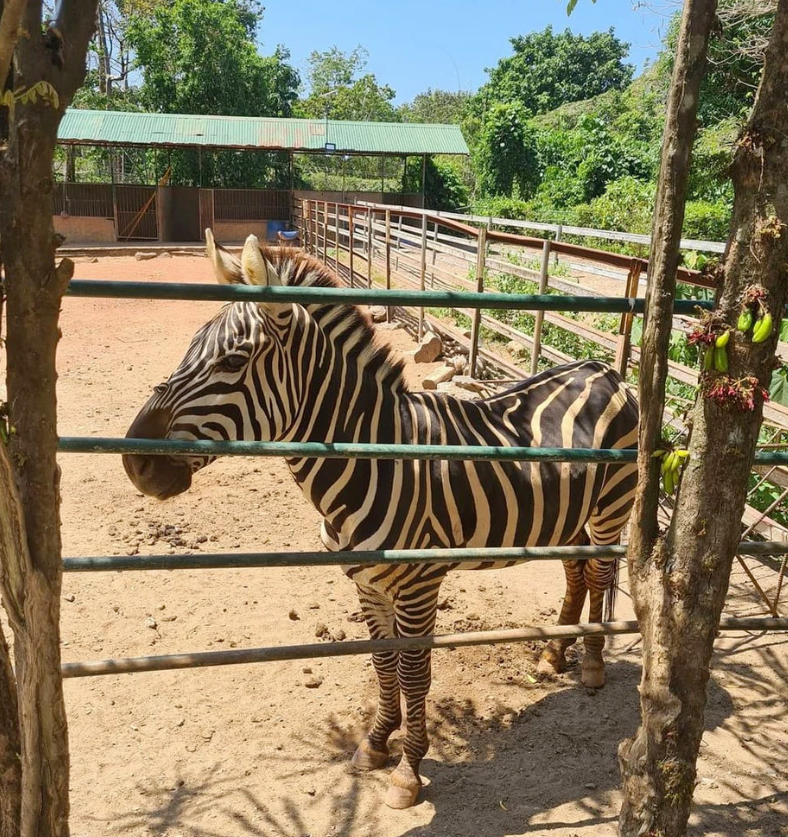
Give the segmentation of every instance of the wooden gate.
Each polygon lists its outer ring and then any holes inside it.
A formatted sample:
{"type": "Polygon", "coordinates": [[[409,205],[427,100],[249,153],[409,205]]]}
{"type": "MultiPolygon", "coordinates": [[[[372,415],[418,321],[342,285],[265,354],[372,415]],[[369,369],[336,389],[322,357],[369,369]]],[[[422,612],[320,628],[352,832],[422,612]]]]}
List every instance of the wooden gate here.
{"type": "Polygon", "coordinates": [[[118,185],[114,187],[116,192],[117,234],[118,240],[158,240],[158,230],[156,198],[157,190],[155,186],[140,186],[118,185]]]}

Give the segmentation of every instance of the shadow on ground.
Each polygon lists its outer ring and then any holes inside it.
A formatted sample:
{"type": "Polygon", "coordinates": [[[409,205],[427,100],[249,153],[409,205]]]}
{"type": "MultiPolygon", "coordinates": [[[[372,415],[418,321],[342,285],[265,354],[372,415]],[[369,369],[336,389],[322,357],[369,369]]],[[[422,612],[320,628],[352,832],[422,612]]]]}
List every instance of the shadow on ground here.
{"type": "MultiPolygon", "coordinates": [[[[562,829],[614,835],[618,808],[619,777],[616,753],[619,742],[635,733],[639,714],[637,687],[641,668],[629,660],[610,663],[608,686],[592,695],[577,685],[558,685],[545,695],[545,684],[513,687],[508,701],[481,710],[473,700],[442,699],[430,703],[431,749],[420,771],[427,781],[420,803],[435,807],[430,823],[412,826],[413,821],[382,806],[387,772],[357,774],[345,767],[358,738],[358,727],[333,717],[314,723],[324,731],[302,736],[314,756],[307,761],[292,754],[267,762],[278,789],[305,775],[337,775],[330,803],[330,829],[311,830],[301,793],[278,799],[267,796],[259,781],[240,774],[208,777],[203,785],[146,791],[152,805],[120,816],[115,827],[128,834],[168,835],[182,832],[190,837],[218,837],[226,834],[275,837],[373,837],[382,832],[407,837],[503,837],[507,835],[549,835],[562,829]],[[215,828],[205,822],[213,816],[218,818],[215,828]]],[[[774,790],[761,798],[747,799],[731,778],[731,791],[741,800],[730,804],[696,804],[690,835],[720,834],[728,837],[788,835],[784,813],[788,797],[782,776],[788,772],[788,754],[775,764],[774,748],[769,746],[769,728],[784,727],[788,713],[788,673],[771,646],[748,648],[748,654],[758,654],[758,665],[738,663],[735,648],[718,655],[708,694],[706,727],[709,731],[722,725],[737,738],[753,762],[769,768],[774,790]],[[750,695],[745,712],[738,716],[725,686],[735,686],[750,695]],[[769,722],[761,730],[756,718],[769,722]]]]}

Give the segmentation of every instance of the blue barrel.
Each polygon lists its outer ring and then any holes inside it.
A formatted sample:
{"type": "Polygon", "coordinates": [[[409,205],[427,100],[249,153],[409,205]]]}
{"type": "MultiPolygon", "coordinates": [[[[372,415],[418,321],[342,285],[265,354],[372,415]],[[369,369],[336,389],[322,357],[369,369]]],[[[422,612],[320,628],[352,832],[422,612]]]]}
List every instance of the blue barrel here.
{"type": "Polygon", "coordinates": [[[287,221],[267,221],[266,236],[267,240],[272,241],[277,239],[277,233],[285,231],[289,225],[287,221]]]}

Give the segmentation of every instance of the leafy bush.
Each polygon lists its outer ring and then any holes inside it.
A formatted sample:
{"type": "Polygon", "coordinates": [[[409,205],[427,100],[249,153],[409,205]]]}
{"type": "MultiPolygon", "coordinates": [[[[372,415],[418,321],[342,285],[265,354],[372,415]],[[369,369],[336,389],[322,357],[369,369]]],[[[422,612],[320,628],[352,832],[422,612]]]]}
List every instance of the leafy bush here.
{"type": "MultiPolygon", "coordinates": [[[[428,157],[426,165],[425,178],[425,198],[426,208],[436,210],[452,211],[463,210],[469,206],[469,195],[468,190],[456,168],[449,162],[428,157]]],[[[421,159],[412,158],[408,160],[404,180],[405,190],[417,193],[421,191],[422,166],[421,159]]]]}
{"type": "Polygon", "coordinates": [[[699,201],[690,201],[686,203],[683,235],[687,238],[714,241],[724,241],[728,238],[731,220],[731,209],[730,205],[720,200],[715,202],[699,201]]]}
{"type": "Polygon", "coordinates": [[[535,133],[528,125],[529,112],[521,105],[498,103],[489,110],[485,117],[476,152],[476,166],[478,174],[480,191],[484,194],[501,195],[516,195],[520,197],[529,197],[535,189],[538,179],[538,164],[535,133]]]}

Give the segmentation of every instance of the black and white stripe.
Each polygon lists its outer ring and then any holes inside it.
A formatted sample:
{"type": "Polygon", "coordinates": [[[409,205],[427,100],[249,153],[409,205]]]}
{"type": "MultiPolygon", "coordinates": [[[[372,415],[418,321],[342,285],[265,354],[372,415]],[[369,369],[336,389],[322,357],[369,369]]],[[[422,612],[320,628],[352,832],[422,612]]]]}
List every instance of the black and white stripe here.
{"type": "MultiPolygon", "coordinates": [[[[546,371],[497,396],[477,401],[459,400],[443,393],[408,391],[400,363],[378,342],[366,317],[353,305],[230,304],[197,333],[181,365],[143,408],[170,418],[161,435],[176,439],[225,439],[597,448],[630,448],[636,444],[637,405],[620,376],[602,362],[582,361],[546,371]]],[[[610,544],[617,541],[630,513],[636,477],[634,465],[292,458],[286,461],[296,481],[323,517],[322,540],[330,550],[559,545],[577,543],[610,544]]],[[[429,651],[375,654],[381,697],[375,722],[353,758],[359,768],[373,768],[386,762],[388,737],[401,723],[400,696],[406,701],[407,730],[402,762],[394,773],[387,802],[400,808],[413,802],[419,786],[418,767],[427,747],[424,709],[430,681],[429,651]]],[[[344,568],[356,584],[372,637],[423,636],[434,629],[439,587],[450,566],[421,564],[344,568]]],[[[258,252],[266,270],[247,267],[248,241],[242,265],[219,247],[211,252],[219,281],[334,287],[336,282],[321,263],[296,251],[258,252]]],[[[611,562],[566,563],[568,589],[562,618],[577,620],[587,589],[591,590],[591,619],[600,620],[603,593],[612,586],[614,573],[611,562]]],[[[603,678],[601,637],[587,644],[583,678],[598,686],[603,678]]],[[[562,667],[565,644],[553,643],[543,658],[554,670],[562,667]]],[[[192,472],[210,460],[190,458],[192,472]]],[[[485,560],[475,569],[507,565],[485,560]]]]}

